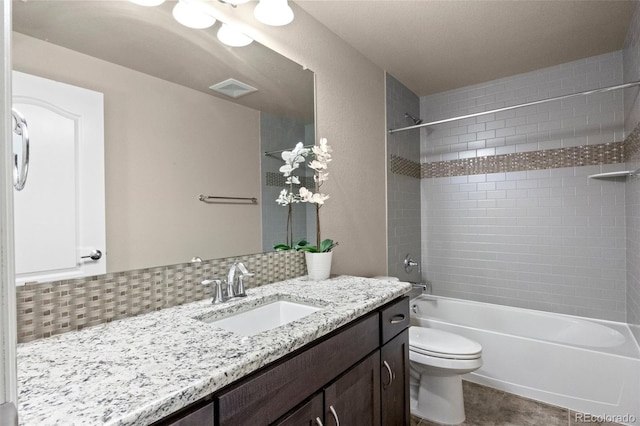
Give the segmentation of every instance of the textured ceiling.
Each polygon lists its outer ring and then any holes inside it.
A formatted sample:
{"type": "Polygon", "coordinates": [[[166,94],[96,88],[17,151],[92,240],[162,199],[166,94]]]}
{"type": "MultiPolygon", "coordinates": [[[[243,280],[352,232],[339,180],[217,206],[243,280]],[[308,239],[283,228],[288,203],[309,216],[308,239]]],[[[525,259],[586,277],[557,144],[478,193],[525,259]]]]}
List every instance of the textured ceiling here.
{"type": "Polygon", "coordinates": [[[590,1],[556,0],[537,1],[525,0],[502,1],[484,0],[345,1],[325,0],[296,0],[297,4],[373,62],[401,81],[419,96],[431,94],[542,68],[621,49],[637,1],[609,0],[590,1]]]}

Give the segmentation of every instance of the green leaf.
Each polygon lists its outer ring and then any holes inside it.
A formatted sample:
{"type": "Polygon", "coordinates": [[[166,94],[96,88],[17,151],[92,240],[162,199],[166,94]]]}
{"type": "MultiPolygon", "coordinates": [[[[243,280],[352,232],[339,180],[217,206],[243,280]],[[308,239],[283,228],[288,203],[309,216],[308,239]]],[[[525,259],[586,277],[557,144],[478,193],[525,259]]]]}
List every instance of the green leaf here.
{"type": "Polygon", "coordinates": [[[332,239],[324,239],[320,244],[319,251],[322,252],[326,252],[330,250],[334,245],[334,243],[332,239]]]}
{"type": "Polygon", "coordinates": [[[285,244],[278,244],[273,246],[274,250],[279,251],[287,250],[291,250],[292,248],[289,246],[285,244]]]}
{"type": "Polygon", "coordinates": [[[309,243],[308,242],[306,239],[302,239],[294,243],[293,248],[294,249],[299,251],[300,250],[304,247],[308,246],[309,243]]]}

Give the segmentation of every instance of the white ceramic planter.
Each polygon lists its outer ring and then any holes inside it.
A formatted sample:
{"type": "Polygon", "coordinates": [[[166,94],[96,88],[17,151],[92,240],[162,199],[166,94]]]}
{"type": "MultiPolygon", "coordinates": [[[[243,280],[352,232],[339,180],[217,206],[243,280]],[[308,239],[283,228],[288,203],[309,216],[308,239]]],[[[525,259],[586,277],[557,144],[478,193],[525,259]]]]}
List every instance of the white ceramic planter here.
{"type": "Polygon", "coordinates": [[[308,278],[315,281],[329,278],[331,271],[332,252],[320,253],[305,252],[305,256],[308,274],[308,278]]]}

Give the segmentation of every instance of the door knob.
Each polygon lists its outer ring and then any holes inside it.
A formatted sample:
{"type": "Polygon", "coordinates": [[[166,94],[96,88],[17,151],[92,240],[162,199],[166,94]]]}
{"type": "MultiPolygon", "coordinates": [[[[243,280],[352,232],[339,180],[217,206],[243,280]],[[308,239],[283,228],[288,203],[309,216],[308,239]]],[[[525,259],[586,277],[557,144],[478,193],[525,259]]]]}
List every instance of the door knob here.
{"type": "Polygon", "coordinates": [[[102,255],[102,252],[99,250],[92,250],[89,255],[85,256],[81,256],[81,259],[86,259],[97,260],[101,259],[102,255]]]}

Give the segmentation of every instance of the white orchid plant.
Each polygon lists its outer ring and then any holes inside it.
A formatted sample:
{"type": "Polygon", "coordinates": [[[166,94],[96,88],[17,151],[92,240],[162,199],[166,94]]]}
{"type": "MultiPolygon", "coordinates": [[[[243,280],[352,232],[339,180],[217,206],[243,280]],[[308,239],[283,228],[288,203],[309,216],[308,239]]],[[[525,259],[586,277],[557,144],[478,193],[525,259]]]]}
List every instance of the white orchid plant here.
{"type": "Polygon", "coordinates": [[[273,247],[277,250],[297,249],[301,245],[305,245],[308,243],[304,240],[300,240],[299,242],[293,243],[293,224],[292,205],[301,202],[301,196],[295,193],[293,189],[294,184],[299,185],[300,181],[299,177],[293,174],[305,160],[309,154],[310,150],[304,147],[302,142],[298,142],[292,151],[283,151],[281,156],[285,163],[279,170],[286,179],[285,183],[289,188],[282,189],[276,201],[279,205],[288,207],[287,224],[287,239],[286,244],[280,244],[273,247]]]}
{"type": "Polygon", "coordinates": [[[289,207],[287,226],[287,245],[276,245],[274,249],[293,249],[312,252],[330,252],[338,243],[330,239],[321,240],[320,216],[318,212],[330,195],[320,192],[320,188],[328,178],[327,166],[331,159],[332,148],[328,145],[326,138],[321,138],[318,145],[314,145],[311,149],[305,148],[300,141],[292,151],[283,151],[282,158],[286,163],[279,169],[286,179],[285,183],[290,187],[282,190],[276,202],[281,205],[289,207]],[[305,239],[291,244],[292,238],[291,214],[292,216],[291,204],[305,202],[315,204],[316,208],[316,246],[310,246],[305,239]],[[314,159],[306,165],[314,171],[314,189],[310,190],[303,186],[299,188],[297,195],[293,190],[293,184],[300,184],[300,179],[292,173],[303,163],[310,154],[314,159]]]}

